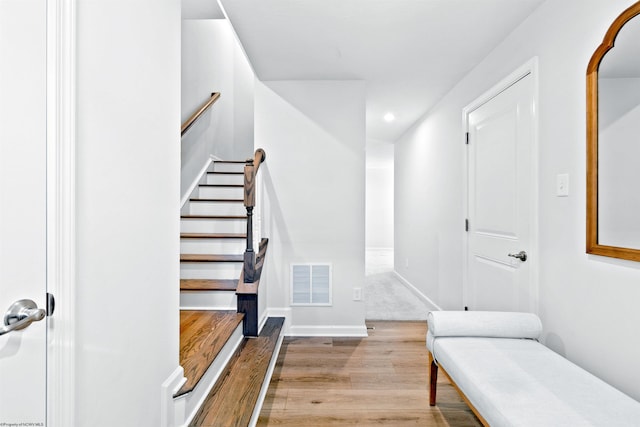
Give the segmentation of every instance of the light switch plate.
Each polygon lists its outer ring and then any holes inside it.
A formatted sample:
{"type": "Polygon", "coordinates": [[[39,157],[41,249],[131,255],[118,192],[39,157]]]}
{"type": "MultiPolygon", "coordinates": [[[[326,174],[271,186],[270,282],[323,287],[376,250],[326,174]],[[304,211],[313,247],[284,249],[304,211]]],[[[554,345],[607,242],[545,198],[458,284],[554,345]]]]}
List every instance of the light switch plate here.
{"type": "Polygon", "coordinates": [[[559,197],[565,197],[569,195],[569,174],[564,173],[566,174],[559,174],[557,175],[556,186],[556,195],[559,197]]]}

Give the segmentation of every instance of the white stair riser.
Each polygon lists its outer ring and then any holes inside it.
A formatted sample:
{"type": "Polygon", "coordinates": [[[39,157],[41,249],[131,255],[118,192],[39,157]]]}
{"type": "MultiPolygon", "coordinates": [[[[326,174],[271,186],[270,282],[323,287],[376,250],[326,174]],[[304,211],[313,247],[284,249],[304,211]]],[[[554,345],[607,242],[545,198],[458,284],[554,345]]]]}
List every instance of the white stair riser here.
{"type": "Polygon", "coordinates": [[[237,185],[235,184],[244,185],[244,175],[238,175],[216,174],[208,173],[206,179],[206,184],[228,184],[237,185]]]}
{"type": "Polygon", "coordinates": [[[181,219],[181,233],[246,233],[247,223],[246,219],[221,219],[217,220],[203,219],[181,219]]]}
{"type": "Polygon", "coordinates": [[[243,254],[246,247],[246,240],[242,239],[200,239],[182,238],[180,243],[181,253],[186,254],[243,254]]]}
{"type": "Polygon", "coordinates": [[[246,209],[242,202],[189,202],[189,213],[195,215],[246,215],[246,209]]]}
{"type": "Polygon", "coordinates": [[[197,196],[193,196],[196,198],[219,199],[244,199],[244,189],[241,187],[213,187],[199,186],[197,190],[197,196]]]}
{"type": "Polygon", "coordinates": [[[240,172],[244,171],[244,169],[245,163],[230,163],[214,162],[213,167],[213,171],[222,172],[240,172]]]}
{"type": "Polygon", "coordinates": [[[237,298],[234,291],[182,291],[180,294],[180,309],[218,309],[237,310],[237,298]]]}
{"type": "Polygon", "coordinates": [[[243,265],[242,263],[181,263],[180,268],[180,279],[238,279],[240,275],[243,265]]]}

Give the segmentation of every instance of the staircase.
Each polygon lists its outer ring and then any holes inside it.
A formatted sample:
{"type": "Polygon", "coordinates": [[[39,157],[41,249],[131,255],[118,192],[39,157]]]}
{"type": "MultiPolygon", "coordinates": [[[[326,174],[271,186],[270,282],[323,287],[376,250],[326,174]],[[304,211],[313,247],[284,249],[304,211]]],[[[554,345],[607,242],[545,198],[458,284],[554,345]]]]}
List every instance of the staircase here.
{"type": "MultiPolygon", "coordinates": [[[[176,425],[202,426],[206,425],[235,426],[246,426],[255,424],[268,383],[281,343],[282,318],[268,318],[262,332],[258,337],[257,291],[260,276],[252,283],[244,283],[243,274],[247,244],[247,210],[245,206],[245,161],[215,161],[205,173],[181,212],[180,297],[180,364],[183,368],[186,381],[175,395],[176,406],[182,408],[182,417],[178,415],[176,425]],[[250,339],[244,335],[257,336],[250,339]]],[[[255,263],[261,270],[266,250],[266,243],[260,245],[255,263]]]]}
{"type": "Polygon", "coordinates": [[[244,205],[244,161],[215,161],[213,165],[213,170],[207,171],[202,183],[197,188],[183,209],[181,217],[181,256],[180,304],[182,309],[203,310],[235,310],[237,306],[235,292],[243,265],[243,255],[246,244],[247,215],[244,205]]]}

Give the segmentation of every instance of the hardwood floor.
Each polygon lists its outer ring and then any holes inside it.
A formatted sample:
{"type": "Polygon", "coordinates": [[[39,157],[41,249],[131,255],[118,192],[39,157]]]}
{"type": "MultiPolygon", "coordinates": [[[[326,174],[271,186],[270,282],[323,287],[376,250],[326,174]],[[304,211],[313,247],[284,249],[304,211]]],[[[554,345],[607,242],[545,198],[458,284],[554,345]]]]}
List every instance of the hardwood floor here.
{"type": "Polygon", "coordinates": [[[425,346],[426,322],[367,321],[367,325],[376,329],[369,329],[369,338],[285,338],[257,426],[326,426],[341,425],[376,426],[380,425],[395,426],[481,426],[477,419],[443,375],[438,380],[438,406],[430,407],[428,401],[428,374],[427,351],[425,346]]]}

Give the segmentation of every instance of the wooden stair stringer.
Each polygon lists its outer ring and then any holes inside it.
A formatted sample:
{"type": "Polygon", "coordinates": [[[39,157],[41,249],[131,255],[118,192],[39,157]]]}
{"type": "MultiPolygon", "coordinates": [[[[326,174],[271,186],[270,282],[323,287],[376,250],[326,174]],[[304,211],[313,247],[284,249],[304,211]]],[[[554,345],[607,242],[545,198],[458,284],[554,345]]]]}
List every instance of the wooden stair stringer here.
{"type": "Polygon", "coordinates": [[[233,357],[193,418],[189,420],[189,427],[217,425],[224,426],[243,426],[255,425],[261,409],[282,342],[282,329],[284,325],[284,318],[269,317],[258,338],[245,338],[233,357]]]}

